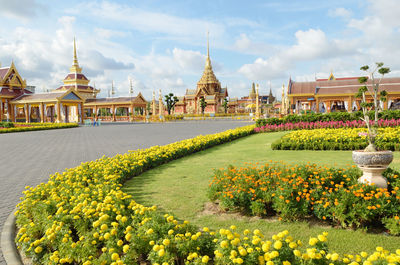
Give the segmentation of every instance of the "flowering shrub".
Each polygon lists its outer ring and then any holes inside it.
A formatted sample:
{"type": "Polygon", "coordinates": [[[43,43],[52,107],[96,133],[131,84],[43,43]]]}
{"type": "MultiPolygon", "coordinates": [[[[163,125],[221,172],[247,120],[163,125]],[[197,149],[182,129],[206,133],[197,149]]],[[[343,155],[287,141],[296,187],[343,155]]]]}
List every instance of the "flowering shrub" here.
{"type": "Polygon", "coordinates": [[[180,157],[253,133],[253,125],[216,134],[198,137],[163,146],[156,146],[109,158],[102,158],[95,161],[83,163],[77,167],[51,176],[49,181],[34,188],[27,188],[16,213],[19,230],[16,239],[17,246],[35,262],[42,264],[134,264],[147,263],[163,265],[170,264],[282,264],[328,264],[333,261],[336,265],[351,262],[376,261],[383,264],[399,262],[400,258],[400,250],[393,254],[381,248],[369,255],[365,253],[354,256],[340,256],[336,253],[328,251],[326,244],[327,234],[322,234],[310,239],[308,248],[304,249],[300,248],[302,243],[291,238],[286,231],[279,233],[269,240],[257,229],[252,232],[246,230],[243,235],[238,234],[233,226],[229,229],[220,229],[217,233],[205,227],[200,231],[186,221],[182,222],[175,219],[173,215],[159,213],[155,207],[146,207],[135,202],[131,196],[121,191],[122,182],[148,169],[180,157]]]}
{"type": "MultiPolygon", "coordinates": [[[[272,125],[276,125],[288,123],[308,122],[327,121],[348,121],[359,120],[363,117],[363,113],[360,111],[355,112],[342,112],[320,113],[314,113],[298,115],[299,114],[290,114],[285,116],[281,118],[277,118],[259,119],[256,123],[256,127],[260,127],[267,124],[272,125]]],[[[385,110],[378,113],[378,118],[383,120],[400,119],[400,110],[385,110]]],[[[370,119],[373,119],[375,112],[369,110],[368,115],[370,119]]]]}
{"type": "MultiPolygon", "coordinates": [[[[365,133],[368,131],[364,128],[342,128],[338,129],[325,129],[305,130],[293,131],[283,136],[271,145],[271,148],[275,150],[359,150],[365,148],[368,143],[366,140],[367,135],[365,133]]],[[[386,127],[378,129],[379,134],[376,139],[376,144],[379,149],[385,150],[400,151],[400,127],[386,127]]]]}
{"type": "Polygon", "coordinates": [[[80,126],[76,123],[10,123],[14,125],[14,127],[2,128],[0,128],[0,134],[3,133],[19,132],[28,131],[45,130],[54,129],[69,128],[76,127],[80,126]]]}
{"type": "MultiPolygon", "coordinates": [[[[364,122],[360,120],[355,120],[351,121],[324,121],[308,122],[286,123],[277,125],[276,123],[271,125],[267,124],[263,126],[255,128],[255,132],[259,133],[260,132],[267,132],[284,131],[293,130],[314,129],[337,128],[362,128],[366,127],[364,122]]],[[[393,127],[400,126],[400,119],[393,119],[391,120],[380,120],[376,123],[378,127],[393,127]]],[[[370,121],[372,126],[373,121],[370,121]]]]}
{"type": "Polygon", "coordinates": [[[10,128],[14,127],[14,124],[11,122],[4,122],[0,121],[0,128],[10,128]]]}
{"type": "Polygon", "coordinates": [[[265,165],[259,168],[252,166],[241,168],[231,167],[226,170],[217,170],[209,188],[209,197],[213,200],[219,200],[223,207],[232,210],[239,210],[247,214],[256,215],[279,215],[282,220],[295,220],[313,216],[319,219],[343,226],[363,227],[372,224],[384,223],[393,234],[399,234],[400,224],[399,216],[400,200],[400,182],[399,173],[388,169],[385,174],[390,184],[389,189],[383,189],[368,185],[358,183],[357,179],[361,176],[361,171],[354,167],[343,169],[320,167],[314,164],[309,164],[297,166],[274,163],[265,165]]]}

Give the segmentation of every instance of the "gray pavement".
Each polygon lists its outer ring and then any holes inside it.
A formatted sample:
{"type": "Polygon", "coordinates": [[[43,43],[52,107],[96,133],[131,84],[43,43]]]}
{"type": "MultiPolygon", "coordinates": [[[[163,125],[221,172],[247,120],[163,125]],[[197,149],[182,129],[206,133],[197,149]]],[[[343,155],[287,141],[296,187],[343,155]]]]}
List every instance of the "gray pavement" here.
{"type": "MultiPolygon", "coordinates": [[[[248,125],[248,122],[238,121],[194,121],[190,122],[160,123],[146,124],[142,123],[128,124],[107,124],[97,127],[83,127],[67,129],[4,134],[0,134],[0,232],[6,219],[18,203],[25,186],[35,186],[48,180],[49,175],[78,165],[82,162],[94,160],[103,156],[113,156],[119,153],[125,153],[129,150],[133,150],[158,145],[162,145],[193,137],[202,134],[202,135],[219,132],[229,129],[248,125]]],[[[1,252],[0,254],[0,264],[6,264],[1,252]]]]}

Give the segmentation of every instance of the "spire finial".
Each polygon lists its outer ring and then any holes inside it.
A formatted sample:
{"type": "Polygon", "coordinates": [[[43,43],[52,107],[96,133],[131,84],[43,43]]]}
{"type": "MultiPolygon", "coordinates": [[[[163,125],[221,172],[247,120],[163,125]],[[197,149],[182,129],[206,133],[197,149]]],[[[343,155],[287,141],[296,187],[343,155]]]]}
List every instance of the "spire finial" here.
{"type": "Polygon", "coordinates": [[[209,60],[209,31],[207,31],[207,57],[209,60]]]}
{"type": "Polygon", "coordinates": [[[78,62],[76,48],[76,41],[74,36],[74,46],[73,50],[74,56],[73,63],[74,65],[78,65],[78,62]]]}
{"type": "Polygon", "coordinates": [[[81,73],[82,68],[79,67],[79,65],[77,56],[76,41],[74,36],[73,47],[73,64],[71,68],[70,67],[70,72],[73,73],[81,73]]]}

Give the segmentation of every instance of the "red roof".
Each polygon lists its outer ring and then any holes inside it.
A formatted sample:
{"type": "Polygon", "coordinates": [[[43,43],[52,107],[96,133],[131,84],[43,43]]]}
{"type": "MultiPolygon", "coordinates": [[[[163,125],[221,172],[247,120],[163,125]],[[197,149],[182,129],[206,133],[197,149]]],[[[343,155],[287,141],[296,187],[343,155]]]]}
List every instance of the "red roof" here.
{"type": "Polygon", "coordinates": [[[90,86],[78,85],[79,86],[72,85],[64,86],[66,85],[62,86],[61,86],[56,89],[57,90],[64,89],[68,89],[78,87],[76,88],[81,89],[88,90],[86,89],[93,90],[94,90],[94,88],[90,86]]]}
{"type": "Polygon", "coordinates": [[[75,78],[83,80],[88,80],[85,75],[84,75],[80,73],[74,74],[76,73],[70,73],[63,79],[65,80],[69,78],[70,79],[75,79],[75,78]]]}
{"type": "MultiPolygon", "coordinates": [[[[343,77],[341,78],[336,78],[333,80],[330,81],[339,80],[348,80],[357,79],[360,77],[343,77]]],[[[330,79],[318,79],[315,81],[327,81],[330,79]]]]}
{"type": "Polygon", "coordinates": [[[24,94],[28,94],[32,94],[32,92],[27,90],[24,90],[25,93],[23,93],[21,89],[19,88],[14,88],[11,92],[10,89],[7,87],[4,87],[0,88],[0,95],[7,96],[8,96],[18,97],[24,94]]]}
{"type": "Polygon", "coordinates": [[[0,68],[0,80],[4,79],[5,76],[9,70],[10,67],[6,67],[4,68],[0,68]]]}

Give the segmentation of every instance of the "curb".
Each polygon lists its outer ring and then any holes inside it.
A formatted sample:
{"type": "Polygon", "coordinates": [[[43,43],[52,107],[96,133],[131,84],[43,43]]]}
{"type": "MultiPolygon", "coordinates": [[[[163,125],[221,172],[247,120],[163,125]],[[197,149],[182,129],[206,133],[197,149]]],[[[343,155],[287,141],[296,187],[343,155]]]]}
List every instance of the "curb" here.
{"type": "Polygon", "coordinates": [[[10,214],[6,220],[3,227],[1,234],[1,249],[5,260],[7,264],[8,265],[23,265],[19,253],[17,249],[14,241],[15,239],[15,232],[16,228],[15,221],[16,219],[14,214],[16,210],[15,208],[10,214]]]}

